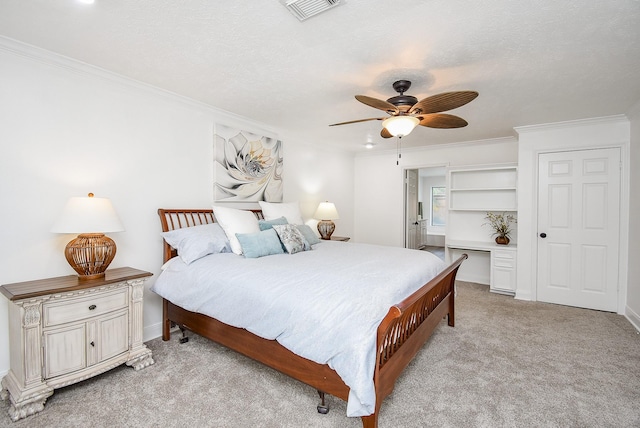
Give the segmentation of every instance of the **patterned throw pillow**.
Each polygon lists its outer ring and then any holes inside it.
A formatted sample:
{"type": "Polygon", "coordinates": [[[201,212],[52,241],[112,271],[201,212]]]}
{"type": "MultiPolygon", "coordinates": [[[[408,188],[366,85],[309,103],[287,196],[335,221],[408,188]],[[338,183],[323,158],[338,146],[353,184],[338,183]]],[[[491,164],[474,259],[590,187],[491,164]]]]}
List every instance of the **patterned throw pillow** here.
{"type": "Polygon", "coordinates": [[[295,225],[291,224],[285,225],[272,225],[278,235],[287,252],[290,254],[294,254],[300,252],[311,249],[311,245],[307,241],[295,225]]]}

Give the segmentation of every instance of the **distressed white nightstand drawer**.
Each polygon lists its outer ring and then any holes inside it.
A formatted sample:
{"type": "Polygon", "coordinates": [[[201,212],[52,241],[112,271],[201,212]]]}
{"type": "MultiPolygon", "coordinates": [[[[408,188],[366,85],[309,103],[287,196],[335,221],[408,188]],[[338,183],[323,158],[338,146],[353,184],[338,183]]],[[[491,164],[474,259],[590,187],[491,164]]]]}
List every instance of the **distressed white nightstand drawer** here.
{"type": "Polygon", "coordinates": [[[44,321],[43,326],[47,327],[77,321],[107,313],[119,309],[127,307],[128,303],[128,287],[123,288],[113,291],[95,294],[84,297],[59,301],[48,302],[43,305],[43,313],[44,321]]]}

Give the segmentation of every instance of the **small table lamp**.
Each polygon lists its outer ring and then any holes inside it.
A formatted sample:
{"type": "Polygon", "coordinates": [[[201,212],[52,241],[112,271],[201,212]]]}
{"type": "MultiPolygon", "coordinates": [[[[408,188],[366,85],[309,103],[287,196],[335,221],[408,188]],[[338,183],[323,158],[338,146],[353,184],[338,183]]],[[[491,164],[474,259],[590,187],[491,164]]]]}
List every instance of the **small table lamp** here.
{"type": "Polygon", "coordinates": [[[319,220],[317,227],[322,239],[325,240],[330,240],[331,236],[335,229],[335,223],[331,220],[339,219],[339,215],[334,204],[329,202],[321,202],[318,207],[314,215],[314,218],[319,220]]]}
{"type": "Polygon", "coordinates": [[[93,197],[93,193],[89,193],[87,197],[73,197],[69,199],[62,213],[50,231],[57,233],[79,233],[78,237],[68,243],[65,249],[65,256],[70,265],[78,274],[79,280],[86,280],[104,277],[106,270],[116,254],[116,246],[114,241],[103,233],[124,231],[124,228],[109,199],[93,197]]]}

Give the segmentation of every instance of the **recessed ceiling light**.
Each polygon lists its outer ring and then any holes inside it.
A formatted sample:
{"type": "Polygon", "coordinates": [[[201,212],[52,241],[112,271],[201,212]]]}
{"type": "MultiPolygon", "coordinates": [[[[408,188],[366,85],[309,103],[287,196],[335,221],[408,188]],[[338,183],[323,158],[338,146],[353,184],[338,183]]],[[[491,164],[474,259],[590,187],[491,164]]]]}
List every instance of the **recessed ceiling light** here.
{"type": "Polygon", "coordinates": [[[368,149],[372,149],[374,146],[374,144],[370,142],[369,142],[365,144],[365,147],[368,149]]]}
{"type": "Polygon", "coordinates": [[[93,4],[95,0],[76,0],[79,2],[85,4],[93,4]]]}

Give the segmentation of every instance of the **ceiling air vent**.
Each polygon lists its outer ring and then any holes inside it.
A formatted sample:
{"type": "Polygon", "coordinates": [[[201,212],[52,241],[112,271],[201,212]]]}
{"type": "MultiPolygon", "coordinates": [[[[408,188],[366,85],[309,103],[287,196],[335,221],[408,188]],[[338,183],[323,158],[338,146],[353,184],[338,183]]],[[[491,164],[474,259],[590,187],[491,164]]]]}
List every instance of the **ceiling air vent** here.
{"type": "Polygon", "coordinates": [[[281,2],[286,6],[289,11],[301,21],[303,21],[313,16],[339,5],[341,0],[285,0],[281,2]]]}

